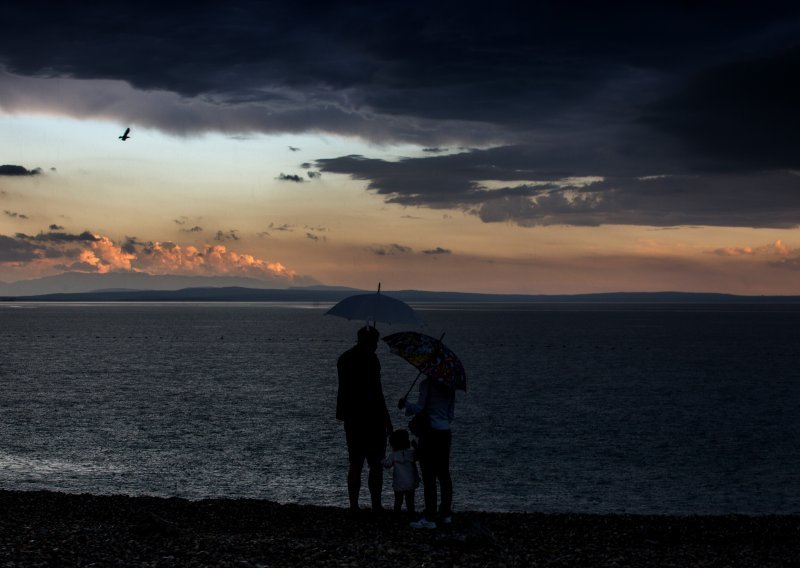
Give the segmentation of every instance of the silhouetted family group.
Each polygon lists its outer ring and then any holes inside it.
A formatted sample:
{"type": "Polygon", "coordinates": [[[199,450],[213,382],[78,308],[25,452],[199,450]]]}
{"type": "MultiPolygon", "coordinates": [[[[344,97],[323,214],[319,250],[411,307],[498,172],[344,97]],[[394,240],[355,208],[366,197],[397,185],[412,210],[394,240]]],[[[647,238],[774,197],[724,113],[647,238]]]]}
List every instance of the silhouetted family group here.
{"type": "Polygon", "coordinates": [[[368,464],[368,487],[374,512],[383,511],[382,503],[383,469],[393,468],[394,511],[400,512],[404,501],[410,514],[415,512],[414,495],[419,483],[416,463],[420,465],[425,505],[422,516],[410,524],[414,528],[436,528],[438,524],[449,524],[452,519],[453,487],[450,473],[451,425],[454,416],[455,392],[438,381],[427,378],[420,383],[417,403],[401,398],[397,404],[412,420],[416,440],[412,442],[406,429],[394,430],[382,388],[380,362],[376,354],[379,332],[372,325],[359,329],[357,344],[340,356],[337,363],[338,383],[336,418],[343,421],[349,457],[347,481],[350,511],[359,514],[359,497],[364,461],[368,464]],[[437,510],[437,483],[442,496],[437,510]],[[393,451],[386,457],[387,438],[393,451]]]}

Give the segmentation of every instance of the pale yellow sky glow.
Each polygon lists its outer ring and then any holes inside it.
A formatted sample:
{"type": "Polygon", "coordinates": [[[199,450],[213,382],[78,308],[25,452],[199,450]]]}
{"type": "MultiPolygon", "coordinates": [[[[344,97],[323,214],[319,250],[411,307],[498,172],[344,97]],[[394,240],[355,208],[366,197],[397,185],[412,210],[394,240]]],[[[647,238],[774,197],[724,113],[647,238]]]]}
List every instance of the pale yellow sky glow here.
{"type": "MultiPolygon", "coordinates": [[[[9,282],[56,274],[68,268],[87,271],[130,269],[161,273],[258,275],[265,273],[306,277],[321,283],[372,289],[379,280],[385,288],[548,294],[589,292],[681,290],[760,294],[795,294],[800,292],[800,232],[796,229],[771,229],[692,227],[658,228],[633,225],[572,226],[556,225],[525,227],[509,222],[485,222],[465,207],[440,209],[393,204],[366,188],[368,181],[328,172],[312,179],[307,173],[317,171],[314,160],[355,154],[385,160],[425,156],[421,145],[373,145],[357,138],[317,134],[213,134],[177,136],[132,124],[132,138],[124,143],[117,139],[127,125],[121,122],[16,111],[0,115],[0,157],[3,163],[42,169],[39,176],[0,176],[0,235],[89,232],[106,240],[81,257],[77,241],[65,249],[71,256],[0,262],[0,280],[9,282]],[[151,243],[162,253],[159,262],[116,258],[128,238],[144,245],[151,243]],[[211,264],[212,251],[225,250],[219,262],[211,264]],[[302,183],[278,178],[299,175],[302,183]]],[[[492,191],[526,180],[485,183],[492,191]]],[[[568,180],[581,186],[603,178],[568,180]]]]}

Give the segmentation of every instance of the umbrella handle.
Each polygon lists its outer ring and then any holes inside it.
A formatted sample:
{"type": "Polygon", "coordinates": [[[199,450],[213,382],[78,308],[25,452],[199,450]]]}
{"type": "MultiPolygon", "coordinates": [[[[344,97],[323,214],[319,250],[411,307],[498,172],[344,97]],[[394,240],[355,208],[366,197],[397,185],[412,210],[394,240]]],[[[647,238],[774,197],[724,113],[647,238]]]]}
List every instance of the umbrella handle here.
{"type": "MultiPolygon", "coordinates": [[[[415,378],[407,392],[403,398],[403,400],[406,400],[411,392],[416,383],[421,375],[424,374],[420,370],[418,374],[415,378]]],[[[445,332],[443,332],[440,337],[439,340],[440,346],[445,334],[445,332]]],[[[380,283],[379,286],[380,288],[380,283]]]]}
{"type": "Polygon", "coordinates": [[[419,378],[423,373],[420,371],[412,383],[410,387],[407,392],[403,398],[405,400],[407,399],[416,383],[419,378]]]}

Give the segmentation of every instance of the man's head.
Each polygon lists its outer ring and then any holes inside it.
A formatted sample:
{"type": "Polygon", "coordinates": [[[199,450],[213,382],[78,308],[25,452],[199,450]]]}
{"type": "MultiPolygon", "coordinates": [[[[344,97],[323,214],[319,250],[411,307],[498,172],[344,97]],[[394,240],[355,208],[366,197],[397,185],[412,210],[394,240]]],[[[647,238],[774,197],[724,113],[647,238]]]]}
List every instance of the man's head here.
{"type": "Polygon", "coordinates": [[[378,331],[372,326],[365,326],[358,330],[357,339],[358,337],[358,344],[370,348],[374,351],[377,347],[379,338],[380,336],[378,331]]]}

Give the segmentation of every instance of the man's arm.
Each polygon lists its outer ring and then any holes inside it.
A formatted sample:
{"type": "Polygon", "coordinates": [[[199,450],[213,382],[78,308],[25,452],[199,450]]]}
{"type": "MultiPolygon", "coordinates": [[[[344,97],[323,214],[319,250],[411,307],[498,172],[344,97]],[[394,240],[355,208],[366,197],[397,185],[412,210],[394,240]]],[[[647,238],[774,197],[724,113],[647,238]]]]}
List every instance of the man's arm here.
{"type": "Polygon", "coordinates": [[[340,356],[337,362],[338,384],[336,411],[336,418],[343,421],[348,417],[349,413],[348,403],[350,398],[348,391],[348,385],[349,381],[347,379],[349,371],[344,356],[340,356]]]}
{"type": "Polygon", "coordinates": [[[381,384],[380,391],[380,398],[383,409],[385,426],[387,434],[391,434],[394,430],[390,414],[388,410],[383,392],[382,386],[381,384]]]}
{"type": "Polygon", "coordinates": [[[378,391],[380,402],[382,406],[384,417],[385,426],[387,434],[391,434],[393,431],[393,426],[390,414],[387,407],[382,385],[380,369],[380,363],[376,355],[375,357],[374,362],[376,370],[378,391]]]}

